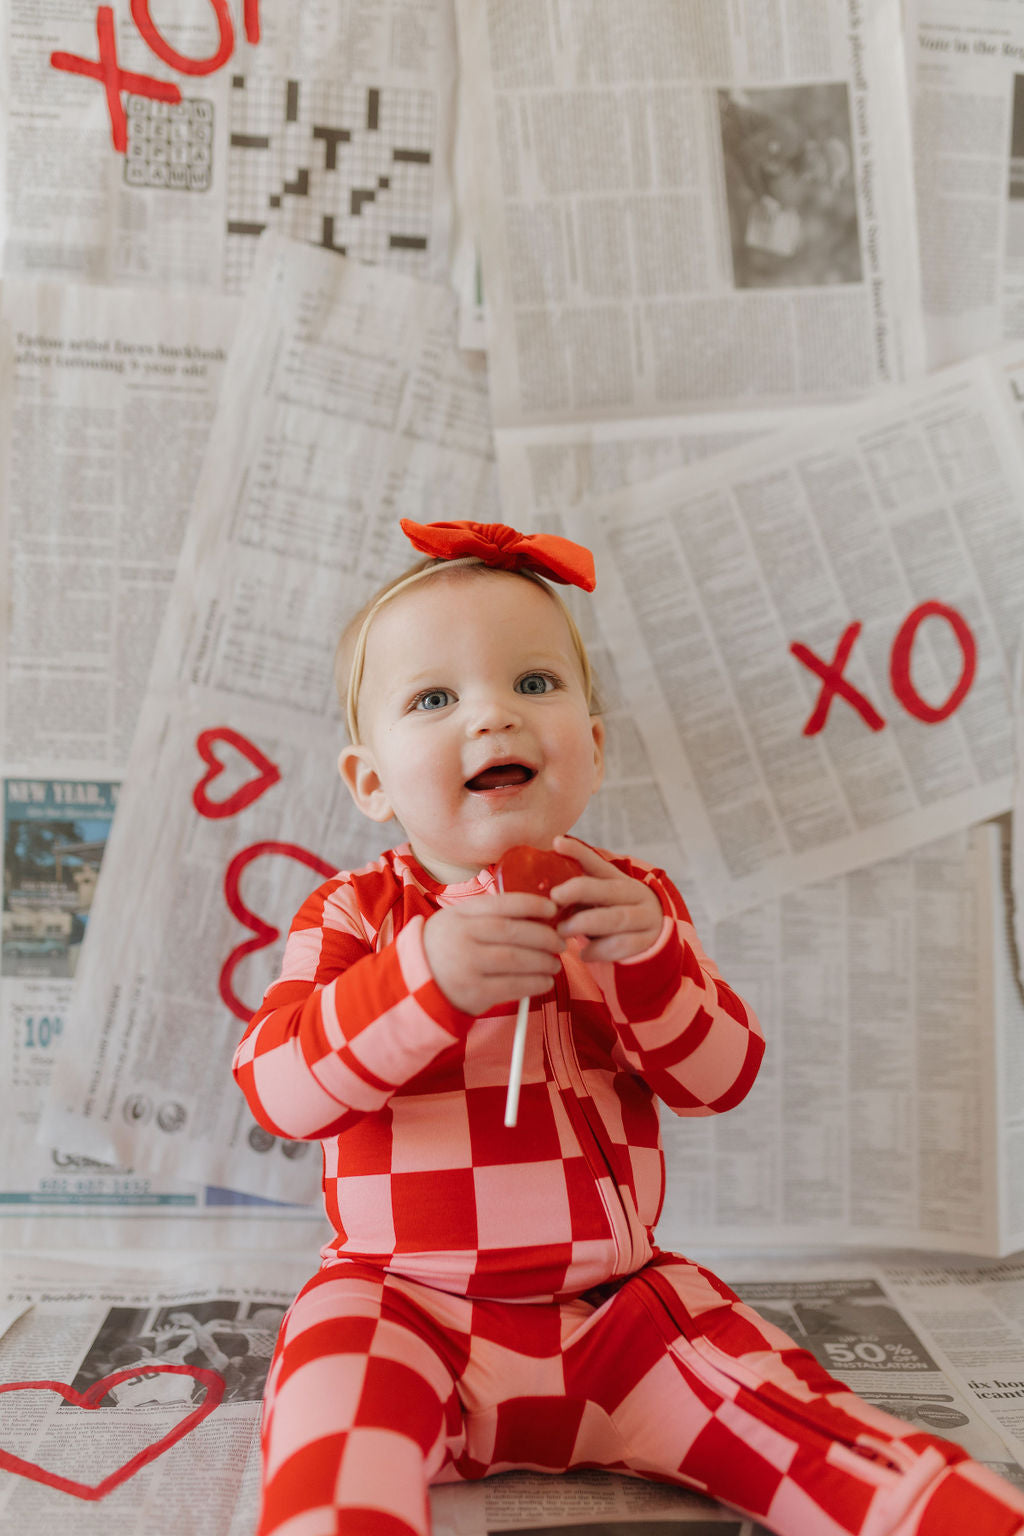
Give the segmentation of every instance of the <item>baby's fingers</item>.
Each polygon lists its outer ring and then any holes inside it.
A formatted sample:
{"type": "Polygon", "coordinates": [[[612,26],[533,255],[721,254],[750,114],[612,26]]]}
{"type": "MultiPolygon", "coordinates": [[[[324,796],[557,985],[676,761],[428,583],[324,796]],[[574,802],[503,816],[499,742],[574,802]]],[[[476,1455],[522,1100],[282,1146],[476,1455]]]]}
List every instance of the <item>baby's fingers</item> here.
{"type": "Polygon", "coordinates": [[[620,876],[618,871],[612,871],[616,878],[612,880],[584,875],[573,877],[552,888],[552,898],[560,908],[593,908],[632,904],[635,900],[632,889],[637,883],[620,876]]]}
{"type": "Polygon", "coordinates": [[[619,879],[623,878],[620,870],[601,855],[577,838],[564,835],[555,838],[552,845],[555,851],[574,860],[581,865],[584,873],[600,879],[619,879]]]}
{"type": "Polygon", "coordinates": [[[481,918],[475,922],[472,934],[473,938],[482,951],[494,949],[522,954],[545,954],[556,957],[565,949],[565,940],[556,929],[545,923],[525,919],[519,920],[504,918],[481,918]]]}
{"type": "Polygon", "coordinates": [[[492,917],[531,919],[538,923],[547,923],[558,913],[555,904],[547,897],[531,892],[520,891],[500,892],[492,891],[481,895],[468,898],[445,910],[453,912],[461,918],[492,917]]]}
{"type": "Polygon", "coordinates": [[[652,926],[652,918],[646,907],[638,903],[620,903],[612,905],[590,905],[568,917],[558,924],[557,932],[565,937],[583,935],[591,939],[618,934],[632,934],[648,931],[652,926]]]}
{"type": "Polygon", "coordinates": [[[580,958],[587,963],[614,963],[627,960],[649,948],[653,940],[650,936],[635,932],[622,932],[593,939],[580,950],[580,958]]]}

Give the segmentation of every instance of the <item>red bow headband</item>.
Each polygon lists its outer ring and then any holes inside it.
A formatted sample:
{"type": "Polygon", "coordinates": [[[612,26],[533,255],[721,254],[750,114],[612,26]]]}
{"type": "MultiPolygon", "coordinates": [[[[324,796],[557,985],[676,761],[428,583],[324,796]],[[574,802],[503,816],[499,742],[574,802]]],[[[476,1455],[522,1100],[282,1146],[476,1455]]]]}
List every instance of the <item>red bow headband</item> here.
{"type": "MultiPolygon", "coordinates": [[[[401,528],[417,549],[439,561],[481,562],[487,566],[512,572],[523,571],[592,591],[597,583],[592,552],[581,545],[554,535],[525,535],[502,524],[486,525],[467,521],[420,524],[402,518],[401,528]]],[[[355,641],[346,689],[346,716],[350,742],[359,743],[357,708],[368,630],[380,607],[409,586],[428,576],[436,567],[427,565],[385,588],[366,613],[355,641]]],[[[562,604],[579,656],[588,698],[590,694],[590,669],[583,643],[567,610],[562,604]]]]}
{"type": "Polygon", "coordinates": [[[441,522],[424,525],[402,518],[400,526],[415,548],[432,557],[441,560],[474,558],[491,567],[510,571],[529,570],[562,584],[572,584],[588,592],[595,590],[596,579],[593,555],[583,546],[555,535],[523,534],[503,524],[486,525],[468,521],[441,522]]]}

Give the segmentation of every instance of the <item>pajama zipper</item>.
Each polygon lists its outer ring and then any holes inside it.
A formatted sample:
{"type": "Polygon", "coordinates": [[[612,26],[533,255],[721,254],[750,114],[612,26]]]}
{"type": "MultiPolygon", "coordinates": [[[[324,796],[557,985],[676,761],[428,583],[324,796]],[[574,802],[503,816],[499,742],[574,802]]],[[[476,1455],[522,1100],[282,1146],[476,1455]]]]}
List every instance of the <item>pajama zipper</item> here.
{"type": "Polygon", "coordinates": [[[635,1268],[644,1262],[646,1255],[636,1253],[631,1223],[619,1188],[619,1182],[610,1159],[603,1146],[599,1116],[593,1107],[573,1044],[570,1023],[570,995],[564,971],[560,971],[554,982],[555,1005],[544,1004],[545,1040],[556,1083],[570,1092],[566,1107],[575,1131],[577,1143],[595,1175],[596,1188],[604,1206],[616,1252],[616,1273],[635,1268]],[[610,1181],[617,1197],[612,1201],[606,1193],[606,1179],[610,1181]],[[551,1007],[555,1018],[551,1024],[551,1007]]]}

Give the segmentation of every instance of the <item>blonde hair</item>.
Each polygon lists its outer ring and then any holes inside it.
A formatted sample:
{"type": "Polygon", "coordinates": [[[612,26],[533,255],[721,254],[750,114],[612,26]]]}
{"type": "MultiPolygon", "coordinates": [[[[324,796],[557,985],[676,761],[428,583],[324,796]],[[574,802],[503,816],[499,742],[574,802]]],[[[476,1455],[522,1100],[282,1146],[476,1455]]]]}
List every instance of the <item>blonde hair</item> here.
{"type": "Polygon", "coordinates": [[[493,566],[474,556],[452,559],[426,557],[380,588],[345,626],[336,649],[334,672],[339,700],[344,710],[349,738],[352,745],[360,745],[358,726],[358,699],[364,668],[367,637],[374,618],[382,607],[408,588],[435,574],[462,569],[516,576],[528,580],[545,591],[560,610],[567,624],[575,653],[580,665],[588,710],[593,711],[593,680],[591,666],[582,637],[569,609],[559,594],[539,574],[527,569],[512,571],[493,566]]]}

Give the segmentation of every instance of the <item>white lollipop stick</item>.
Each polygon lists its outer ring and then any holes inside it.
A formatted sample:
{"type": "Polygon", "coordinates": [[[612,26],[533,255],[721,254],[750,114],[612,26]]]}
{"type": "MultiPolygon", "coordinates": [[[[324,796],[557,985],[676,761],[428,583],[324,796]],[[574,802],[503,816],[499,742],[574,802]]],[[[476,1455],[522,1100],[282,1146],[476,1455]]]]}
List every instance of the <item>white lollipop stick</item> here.
{"type": "Polygon", "coordinates": [[[531,998],[525,996],[519,1000],[511,1057],[504,1121],[505,1128],[515,1127],[517,1123],[518,1107],[526,1044],[527,1027],[531,998]]]}

